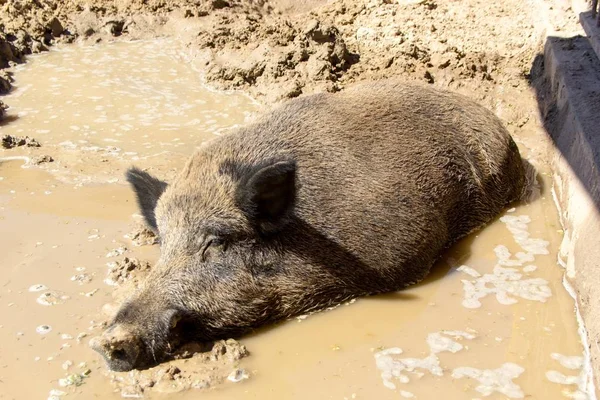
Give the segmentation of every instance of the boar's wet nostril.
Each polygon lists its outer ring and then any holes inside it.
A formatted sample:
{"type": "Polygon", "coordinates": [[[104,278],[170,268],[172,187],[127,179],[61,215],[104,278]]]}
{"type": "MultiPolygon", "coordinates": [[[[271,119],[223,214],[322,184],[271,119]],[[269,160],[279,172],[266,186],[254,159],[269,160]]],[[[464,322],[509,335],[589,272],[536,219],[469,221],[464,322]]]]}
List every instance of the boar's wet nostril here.
{"type": "Polygon", "coordinates": [[[127,360],[127,353],[124,349],[120,348],[116,348],[118,349],[111,349],[108,354],[110,359],[115,360],[127,360]]]}

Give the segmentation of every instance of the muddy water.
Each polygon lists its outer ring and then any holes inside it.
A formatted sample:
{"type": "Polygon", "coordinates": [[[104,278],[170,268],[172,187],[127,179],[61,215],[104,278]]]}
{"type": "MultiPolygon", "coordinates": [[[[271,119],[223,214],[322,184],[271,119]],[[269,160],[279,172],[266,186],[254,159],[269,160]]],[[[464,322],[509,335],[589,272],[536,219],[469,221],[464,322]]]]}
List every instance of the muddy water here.
{"type": "Polygon", "coordinates": [[[27,153],[33,155],[47,154],[51,150],[56,162],[43,166],[64,180],[76,182],[115,182],[122,177],[122,170],[133,163],[172,173],[173,169],[202,142],[246,121],[258,108],[246,97],[236,94],[213,93],[204,88],[199,77],[184,60],[186,54],[176,52],[168,41],[117,43],[106,46],[65,47],[59,51],[31,58],[30,63],[16,67],[16,91],[10,96],[11,108],[7,118],[16,122],[2,125],[2,134],[34,137],[43,147],[27,153]]]}
{"type": "MultiPolygon", "coordinates": [[[[161,41],[94,47],[73,47],[37,58],[15,74],[19,87],[8,100],[13,118],[0,127],[0,134],[32,135],[42,143],[42,148],[1,150],[0,157],[50,155],[57,161],[23,169],[23,160],[0,162],[0,264],[4,268],[0,277],[0,343],[0,399],[47,399],[52,389],[58,398],[118,399],[121,394],[111,381],[127,375],[108,373],[99,358],[87,346],[88,339],[99,332],[101,305],[111,301],[114,288],[105,284],[107,262],[127,255],[153,261],[159,253],[155,246],[134,247],[124,235],[131,231],[135,204],[127,188],[118,181],[124,167],[133,161],[169,177],[195,146],[229,126],[241,123],[257,109],[244,97],[209,93],[198,84],[196,74],[173,54],[164,54],[161,41]],[[89,370],[81,385],[60,386],[60,379],[89,370]],[[106,257],[120,247],[129,248],[121,255],[106,257]]],[[[402,292],[358,300],[338,308],[269,327],[242,339],[252,355],[240,362],[251,378],[235,383],[227,382],[201,394],[206,399],[387,399],[410,398],[430,399],[527,398],[540,399],[589,398],[584,357],[577,330],[573,301],[562,285],[563,270],[557,265],[557,250],[562,234],[545,176],[542,194],[535,202],[509,210],[486,229],[461,241],[442,258],[427,281],[402,292]]],[[[197,390],[165,395],[164,387],[146,392],[145,398],[198,398],[197,390]]],[[[193,362],[176,364],[184,369],[193,362]]]]}

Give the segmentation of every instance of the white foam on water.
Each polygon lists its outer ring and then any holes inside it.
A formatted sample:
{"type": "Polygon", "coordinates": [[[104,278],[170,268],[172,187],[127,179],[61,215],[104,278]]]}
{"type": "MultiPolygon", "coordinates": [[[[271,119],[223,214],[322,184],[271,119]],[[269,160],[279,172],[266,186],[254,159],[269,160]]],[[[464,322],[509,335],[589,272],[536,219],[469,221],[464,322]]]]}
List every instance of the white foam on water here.
{"type": "Polygon", "coordinates": [[[549,242],[545,240],[537,238],[531,238],[528,229],[528,225],[531,221],[530,217],[526,215],[516,216],[510,215],[506,215],[500,218],[501,222],[505,223],[508,229],[512,234],[518,244],[527,252],[536,255],[545,255],[549,254],[548,248],[549,242]]]}
{"type": "Polygon", "coordinates": [[[512,363],[505,363],[500,367],[494,370],[486,369],[480,369],[469,367],[460,367],[453,370],[452,377],[456,379],[467,377],[478,381],[479,383],[475,390],[485,396],[489,396],[495,392],[501,393],[510,398],[516,399],[523,398],[524,394],[520,386],[514,383],[513,380],[519,377],[525,370],[519,365],[512,363]]]}
{"type": "Polygon", "coordinates": [[[578,370],[582,368],[584,360],[582,356],[565,356],[561,354],[557,353],[552,353],[551,358],[559,362],[563,367],[574,370],[578,370]]]}
{"type": "Polygon", "coordinates": [[[444,369],[441,366],[437,354],[443,352],[448,352],[455,353],[462,350],[465,346],[452,339],[464,339],[471,340],[475,338],[473,334],[461,331],[440,331],[428,335],[427,342],[431,353],[426,357],[422,358],[398,358],[404,351],[398,347],[387,348],[374,354],[377,368],[380,370],[384,386],[393,390],[397,388],[394,380],[405,384],[410,382],[410,377],[406,374],[409,373],[414,376],[421,377],[427,372],[436,376],[443,376],[444,369]]]}
{"type": "Polygon", "coordinates": [[[31,286],[30,286],[28,290],[30,292],[37,292],[49,289],[44,285],[42,284],[36,284],[31,286]]]}
{"type": "Polygon", "coordinates": [[[493,250],[498,260],[491,273],[481,275],[478,271],[466,265],[462,265],[456,269],[476,279],[462,280],[464,293],[463,306],[467,308],[477,308],[481,307],[480,299],[493,294],[501,305],[509,305],[517,303],[519,298],[534,301],[545,302],[552,294],[548,281],[541,278],[533,278],[523,279],[523,272],[530,273],[535,271],[537,267],[533,265],[524,265],[535,261],[535,255],[549,254],[548,248],[549,242],[539,238],[531,238],[528,229],[528,225],[531,221],[530,217],[523,215],[518,216],[506,215],[500,219],[511,233],[517,243],[524,251],[513,255],[505,245],[499,245],[493,250]]]}
{"type": "Polygon", "coordinates": [[[563,385],[573,385],[577,387],[573,390],[565,389],[561,392],[568,398],[579,400],[588,400],[592,398],[586,394],[587,376],[586,368],[584,368],[585,360],[583,356],[567,356],[557,353],[552,353],[551,358],[559,362],[563,367],[571,370],[578,371],[578,375],[566,375],[555,370],[550,370],[546,372],[546,378],[551,382],[563,385]]]}

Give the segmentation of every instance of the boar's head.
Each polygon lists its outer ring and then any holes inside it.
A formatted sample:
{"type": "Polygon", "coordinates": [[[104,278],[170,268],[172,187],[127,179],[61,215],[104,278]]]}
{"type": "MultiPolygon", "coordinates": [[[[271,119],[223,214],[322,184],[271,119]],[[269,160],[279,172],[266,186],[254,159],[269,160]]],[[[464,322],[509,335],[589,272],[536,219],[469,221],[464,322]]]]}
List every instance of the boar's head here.
{"type": "Polygon", "coordinates": [[[293,217],[296,194],[296,163],[292,158],[280,157],[247,164],[230,161],[218,162],[204,159],[197,154],[188,163],[179,177],[169,185],[136,168],[128,170],[127,179],[135,191],[140,209],[148,226],[159,235],[161,250],[160,258],[140,288],[120,308],[102,336],[92,340],[91,346],[104,357],[110,369],[120,371],[151,366],[168,357],[179,343],[191,340],[209,340],[243,333],[254,327],[290,314],[290,305],[281,300],[282,291],[294,290],[293,281],[282,266],[284,254],[280,237],[293,217]]]}

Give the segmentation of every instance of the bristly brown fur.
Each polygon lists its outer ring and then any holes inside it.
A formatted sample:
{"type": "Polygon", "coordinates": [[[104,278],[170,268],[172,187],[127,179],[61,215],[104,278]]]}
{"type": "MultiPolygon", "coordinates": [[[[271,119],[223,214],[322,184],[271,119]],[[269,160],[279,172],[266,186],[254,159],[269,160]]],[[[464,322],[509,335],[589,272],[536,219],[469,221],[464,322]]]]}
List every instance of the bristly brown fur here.
{"type": "Polygon", "coordinates": [[[321,94],[292,100],[253,124],[208,143],[190,159],[178,178],[166,188],[159,180],[134,169],[127,176],[136,191],[143,215],[161,238],[161,256],[142,289],[131,298],[96,345],[113,369],[128,369],[152,364],[166,357],[174,337],[201,340],[241,334],[260,325],[335,304],[352,297],[397,290],[424,278],[441,252],[459,238],[490,221],[523,192],[524,174],[519,150],[506,130],[491,112],[463,96],[419,86],[384,81],[355,87],[338,94],[321,94]]]}

